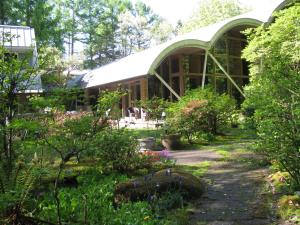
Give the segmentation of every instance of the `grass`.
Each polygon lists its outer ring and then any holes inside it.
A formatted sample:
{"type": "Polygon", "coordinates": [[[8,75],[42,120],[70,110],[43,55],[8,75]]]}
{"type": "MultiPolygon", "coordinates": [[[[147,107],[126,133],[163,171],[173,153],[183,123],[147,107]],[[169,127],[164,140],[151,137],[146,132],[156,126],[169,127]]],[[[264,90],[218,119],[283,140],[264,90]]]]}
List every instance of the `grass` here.
{"type": "Polygon", "coordinates": [[[178,168],[190,173],[194,175],[195,176],[202,177],[208,170],[211,164],[207,161],[205,161],[195,165],[177,165],[176,168],[178,168]]]}
{"type": "Polygon", "coordinates": [[[139,139],[149,137],[154,137],[156,139],[161,139],[159,138],[163,135],[164,131],[163,129],[159,128],[157,129],[128,129],[128,131],[132,134],[130,135],[134,136],[139,139]]]}
{"type": "Polygon", "coordinates": [[[219,160],[224,161],[228,161],[229,160],[231,155],[230,152],[229,152],[225,150],[224,150],[220,149],[222,150],[218,150],[215,152],[222,156],[223,157],[219,160]]]}
{"type": "Polygon", "coordinates": [[[289,219],[299,223],[300,221],[300,196],[294,195],[284,195],[279,199],[278,206],[279,209],[278,212],[282,219],[289,219]]]}

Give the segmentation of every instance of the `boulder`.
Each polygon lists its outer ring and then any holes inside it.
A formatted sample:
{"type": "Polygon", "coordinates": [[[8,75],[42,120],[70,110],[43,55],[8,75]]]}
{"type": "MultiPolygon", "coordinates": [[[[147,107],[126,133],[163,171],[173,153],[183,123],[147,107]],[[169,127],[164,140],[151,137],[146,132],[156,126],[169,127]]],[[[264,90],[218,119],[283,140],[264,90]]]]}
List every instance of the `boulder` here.
{"type": "Polygon", "coordinates": [[[205,190],[205,186],[203,182],[197,177],[191,174],[184,171],[172,168],[173,169],[166,169],[141,177],[136,178],[125,182],[119,183],[116,187],[114,195],[115,203],[118,205],[123,202],[145,200],[150,198],[155,195],[155,196],[163,194],[164,192],[175,191],[180,191],[185,199],[197,198],[201,196],[205,190]]]}

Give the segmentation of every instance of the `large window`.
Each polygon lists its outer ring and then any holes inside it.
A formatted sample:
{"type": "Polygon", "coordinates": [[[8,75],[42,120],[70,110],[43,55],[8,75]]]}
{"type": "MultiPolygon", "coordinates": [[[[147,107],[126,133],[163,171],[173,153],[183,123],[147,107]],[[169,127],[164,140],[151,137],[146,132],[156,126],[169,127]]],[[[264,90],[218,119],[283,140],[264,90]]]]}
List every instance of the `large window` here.
{"type": "Polygon", "coordinates": [[[216,77],[216,91],[219,93],[227,93],[227,78],[223,77],[225,78],[221,77],[216,77]]]}
{"type": "Polygon", "coordinates": [[[148,89],[149,99],[150,99],[155,96],[162,97],[162,83],[153,75],[151,75],[148,80],[148,89]]]}

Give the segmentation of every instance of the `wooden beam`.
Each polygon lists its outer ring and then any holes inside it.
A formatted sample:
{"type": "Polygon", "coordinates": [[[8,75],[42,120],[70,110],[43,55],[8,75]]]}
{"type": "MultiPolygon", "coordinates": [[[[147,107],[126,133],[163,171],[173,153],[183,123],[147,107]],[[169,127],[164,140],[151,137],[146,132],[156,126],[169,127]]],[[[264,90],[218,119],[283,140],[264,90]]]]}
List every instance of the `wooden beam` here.
{"type": "Polygon", "coordinates": [[[157,72],[154,72],[154,75],[166,86],[175,97],[179,100],[181,99],[180,97],[169,85],[157,72]]]}
{"type": "Polygon", "coordinates": [[[148,79],[146,78],[142,78],[140,81],[141,96],[141,100],[147,100],[148,98],[148,79]]]}
{"type": "Polygon", "coordinates": [[[179,57],[179,82],[180,92],[180,96],[183,96],[184,95],[185,83],[185,79],[183,67],[183,57],[181,54],[179,57]]]}
{"type": "MultiPolygon", "coordinates": [[[[172,71],[172,61],[170,55],[168,58],[169,65],[169,69],[168,67],[169,71],[169,83],[171,87],[172,85],[172,75],[171,77],[172,71]]],[[[173,97],[170,91],[170,100],[173,101],[173,97]]]]}
{"type": "Polygon", "coordinates": [[[206,70],[207,66],[208,51],[209,50],[205,50],[205,54],[204,65],[203,69],[202,84],[202,89],[204,89],[205,83],[206,70]]]}
{"type": "Polygon", "coordinates": [[[231,82],[234,85],[244,98],[245,98],[245,95],[244,94],[240,88],[231,77],[219,62],[211,53],[208,53],[208,54],[218,66],[227,77],[231,82]]]}

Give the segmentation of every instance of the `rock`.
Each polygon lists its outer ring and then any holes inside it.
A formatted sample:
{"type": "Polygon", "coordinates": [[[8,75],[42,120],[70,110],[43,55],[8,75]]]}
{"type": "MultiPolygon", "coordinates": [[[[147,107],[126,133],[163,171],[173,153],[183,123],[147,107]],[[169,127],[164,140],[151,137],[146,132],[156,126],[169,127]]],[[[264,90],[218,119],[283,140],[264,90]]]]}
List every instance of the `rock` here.
{"type": "Polygon", "coordinates": [[[162,137],[162,144],[165,148],[169,150],[173,150],[180,149],[181,145],[181,140],[180,142],[181,135],[177,134],[172,134],[170,135],[166,135],[162,137]]]}
{"type": "Polygon", "coordinates": [[[145,200],[150,198],[155,195],[160,195],[165,192],[172,191],[181,191],[185,199],[197,198],[201,196],[205,190],[205,186],[203,182],[198,178],[191,174],[177,169],[165,169],[158,172],[124,182],[117,184],[114,195],[115,203],[118,205],[123,202],[130,201],[134,201],[145,200]]]}
{"type": "Polygon", "coordinates": [[[138,141],[140,145],[140,149],[141,151],[146,150],[153,150],[155,147],[155,138],[153,137],[147,137],[149,138],[138,139],[138,141]]]}
{"type": "Polygon", "coordinates": [[[300,197],[300,191],[296,191],[294,194],[300,197]]]}

